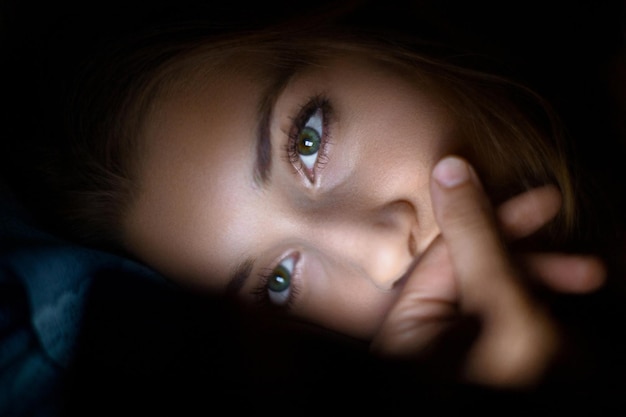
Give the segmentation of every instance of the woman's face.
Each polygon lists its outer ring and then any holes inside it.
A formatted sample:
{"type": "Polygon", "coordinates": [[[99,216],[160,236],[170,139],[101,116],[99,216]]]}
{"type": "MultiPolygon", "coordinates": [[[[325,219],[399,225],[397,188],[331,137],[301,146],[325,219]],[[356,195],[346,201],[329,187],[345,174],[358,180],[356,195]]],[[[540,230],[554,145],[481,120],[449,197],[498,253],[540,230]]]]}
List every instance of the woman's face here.
{"type": "Polygon", "coordinates": [[[453,125],[440,102],[404,70],[356,55],[328,58],[319,64],[304,66],[288,76],[262,77],[259,64],[242,55],[214,68],[210,75],[163,98],[147,120],[139,195],[127,217],[126,229],[129,249],[147,263],[175,281],[210,291],[230,292],[253,305],[273,305],[291,315],[358,338],[367,338],[373,335],[402,286],[402,276],[439,233],[432,211],[429,190],[429,175],[436,161],[451,149],[453,125]]]}

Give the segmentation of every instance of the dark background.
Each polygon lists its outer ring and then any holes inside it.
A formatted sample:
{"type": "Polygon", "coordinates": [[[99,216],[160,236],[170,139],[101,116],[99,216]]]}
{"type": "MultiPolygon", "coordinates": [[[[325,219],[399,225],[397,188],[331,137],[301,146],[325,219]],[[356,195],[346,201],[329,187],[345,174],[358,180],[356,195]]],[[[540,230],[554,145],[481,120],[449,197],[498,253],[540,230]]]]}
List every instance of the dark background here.
{"type": "MultiPolygon", "coordinates": [[[[624,330],[623,300],[607,290],[583,299],[568,299],[561,313],[581,326],[579,337],[600,358],[586,379],[565,383],[560,379],[533,393],[501,392],[437,381],[433,383],[402,366],[374,361],[360,345],[318,332],[248,319],[217,300],[210,303],[191,294],[164,291],[161,287],[115,271],[104,271],[96,281],[77,357],[61,393],[68,415],[116,415],[120,409],[143,415],[158,414],[188,415],[196,411],[292,410],[297,413],[339,405],[359,412],[375,407],[396,412],[410,406],[421,413],[428,404],[444,411],[492,410],[515,414],[540,408],[545,411],[602,410],[621,403],[624,342],[620,335],[624,330]]],[[[608,219],[622,219],[624,211],[624,148],[626,88],[624,58],[624,3],[619,1],[428,1],[366,1],[350,19],[363,24],[409,32],[456,45],[461,49],[491,56],[502,73],[521,79],[549,99],[565,122],[582,179],[594,190],[592,202],[599,224],[608,219]]],[[[289,2],[131,1],[57,2],[5,0],[0,5],[2,64],[0,95],[2,100],[0,174],[28,204],[36,186],[28,155],[33,146],[53,140],[57,121],[55,99],[81,59],[110,40],[136,28],[174,19],[206,18],[224,29],[261,26],[295,15],[307,14],[310,7],[323,8],[338,2],[289,2]]],[[[607,242],[616,237],[608,231],[607,242]]]]}

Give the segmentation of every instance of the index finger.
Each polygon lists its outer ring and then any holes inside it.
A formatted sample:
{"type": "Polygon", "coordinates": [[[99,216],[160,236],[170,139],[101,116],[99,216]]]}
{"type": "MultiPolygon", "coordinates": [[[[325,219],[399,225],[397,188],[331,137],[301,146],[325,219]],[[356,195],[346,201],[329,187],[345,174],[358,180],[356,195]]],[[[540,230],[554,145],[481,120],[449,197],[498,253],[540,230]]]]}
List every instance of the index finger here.
{"type": "Polygon", "coordinates": [[[512,273],[511,264],[490,203],[483,191],[478,178],[468,163],[458,157],[447,157],[438,163],[433,172],[433,180],[430,185],[435,215],[448,248],[463,297],[464,307],[473,311],[473,304],[483,306],[483,298],[489,292],[484,290],[495,284],[493,277],[509,277],[512,273]]]}
{"type": "Polygon", "coordinates": [[[439,162],[432,173],[431,190],[435,215],[447,247],[459,290],[459,302],[462,312],[479,316],[481,323],[481,334],[469,353],[465,372],[468,379],[498,385],[525,385],[537,379],[546,369],[557,347],[557,333],[553,323],[541,306],[534,302],[521,284],[510,260],[498,228],[493,211],[476,175],[467,162],[457,157],[448,157],[439,162]]]}

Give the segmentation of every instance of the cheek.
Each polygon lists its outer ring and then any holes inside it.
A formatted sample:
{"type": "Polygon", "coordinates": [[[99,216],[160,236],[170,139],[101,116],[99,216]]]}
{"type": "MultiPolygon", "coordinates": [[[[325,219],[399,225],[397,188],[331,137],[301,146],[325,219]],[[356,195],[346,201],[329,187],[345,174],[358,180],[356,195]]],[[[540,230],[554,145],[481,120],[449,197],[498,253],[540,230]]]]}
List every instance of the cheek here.
{"type": "Polygon", "coordinates": [[[385,106],[374,107],[368,117],[361,117],[358,123],[350,123],[350,131],[344,135],[345,142],[337,145],[339,158],[346,160],[351,164],[349,180],[343,190],[348,190],[354,202],[361,202],[369,207],[378,207],[394,201],[407,200],[416,207],[419,227],[418,238],[418,250],[423,250],[439,231],[432,210],[429,185],[431,172],[437,161],[456,147],[453,137],[453,125],[444,112],[435,106],[421,105],[414,103],[401,102],[394,111],[390,110],[385,106]]]}
{"type": "Polygon", "coordinates": [[[411,106],[399,107],[394,111],[368,126],[364,131],[362,137],[366,138],[368,157],[374,161],[378,159],[378,163],[386,169],[393,168],[425,168],[429,173],[435,161],[451,148],[451,134],[449,121],[438,111],[432,107],[415,105],[411,106]]]}
{"type": "MultiPolygon", "coordinates": [[[[386,197],[392,198],[395,193],[399,199],[411,195],[412,200],[420,196],[424,193],[428,194],[430,174],[436,162],[453,149],[453,142],[445,124],[434,126],[429,119],[422,123],[419,118],[409,120],[403,119],[396,123],[385,121],[359,124],[344,135],[345,141],[337,146],[335,156],[340,159],[340,166],[348,172],[355,190],[363,189],[369,193],[382,193],[386,197]]],[[[341,178],[347,178],[348,173],[341,178]]]]}
{"type": "Polygon", "coordinates": [[[368,170],[374,173],[376,178],[386,179],[390,176],[401,176],[405,181],[409,178],[428,178],[435,163],[454,148],[453,133],[454,124],[452,118],[439,103],[408,85],[403,84],[394,88],[378,89],[376,94],[360,95],[350,108],[346,108],[347,129],[342,133],[343,150],[352,152],[352,158],[363,171],[368,170]]]}

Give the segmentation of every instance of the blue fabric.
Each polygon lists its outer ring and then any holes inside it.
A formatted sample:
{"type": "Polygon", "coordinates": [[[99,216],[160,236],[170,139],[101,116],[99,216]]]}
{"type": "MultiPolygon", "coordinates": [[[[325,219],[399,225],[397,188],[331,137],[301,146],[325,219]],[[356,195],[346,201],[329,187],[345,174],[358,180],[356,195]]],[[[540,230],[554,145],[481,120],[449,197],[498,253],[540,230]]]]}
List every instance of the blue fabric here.
{"type": "Polygon", "coordinates": [[[96,275],[103,270],[119,270],[157,280],[161,278],[143,266],[120,256],[75,245],[43,232],[34,226],[24,211],[6,189],[0,189],[0,416],[53,416],[60,412],[59,400],[63,377],[72,359],[85,308],[85,301],[96,275]]]}

